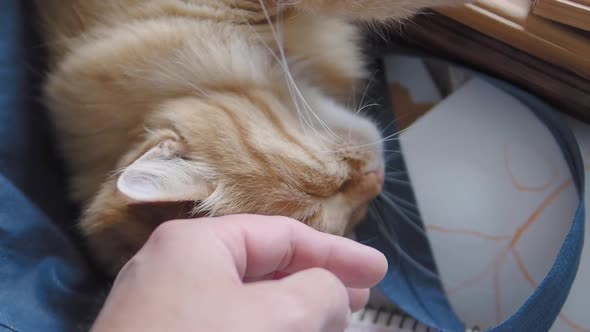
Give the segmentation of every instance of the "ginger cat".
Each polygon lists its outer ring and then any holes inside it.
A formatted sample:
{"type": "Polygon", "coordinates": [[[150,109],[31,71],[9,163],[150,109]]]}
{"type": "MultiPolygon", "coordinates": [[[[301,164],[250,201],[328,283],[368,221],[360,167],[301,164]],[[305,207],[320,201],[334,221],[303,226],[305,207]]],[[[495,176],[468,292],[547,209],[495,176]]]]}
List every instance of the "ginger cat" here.
{"type": "Polygon", "coordinates": [[[245,213],[290,216],[322,231],[343,235],[364,217],[369,202],[380,192],[384,178],[383,139],[376,125],[346,105],[354,85],[366,77],[356,20],[402,19],[427,6],[459,4],[463,0],[297,0],[38,0],[37,4],[50,54],[50,68],[44,88],[46,102],[58,131],[60,145],[72,177],[71,196],[84,208],[80,226],[94,255],[113,275],[137,251],[157,225],[170,219],[195,215],[219,215],[245,213]]]}

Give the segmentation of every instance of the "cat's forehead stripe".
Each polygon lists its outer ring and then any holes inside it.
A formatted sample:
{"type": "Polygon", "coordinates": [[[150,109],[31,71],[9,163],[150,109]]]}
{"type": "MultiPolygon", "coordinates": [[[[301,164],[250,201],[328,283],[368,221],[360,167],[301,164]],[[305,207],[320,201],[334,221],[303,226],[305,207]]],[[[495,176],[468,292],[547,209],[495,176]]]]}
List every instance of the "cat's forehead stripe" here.
{"type": "Polygon", "coordinates": [[[213,104],[219,109],[226,114],[228,118],[236,130],[239,134],[238,136],[241,145],[246,153],[254,160],[258,162],[259,166],[263,168],[265,174],[271,175],[271,177],[278,179],[278,176],[275,171],[271,166],[270,168],[271,163],[266,156],[257,149],[255,147],[250,140],[247,130],[237,120],[237,116],[231,110],[220,103],[213,104]]]}
{"type": "MultiPolygon", "coordinates": [[[[340,177],[336,177],[327,173],[327,169],[323,168],[318,169],[310,165],[309,161],[301,160],[285,154],[285,149],[280,149],[280,153],[265,153],[260,150],[260,144],[255,144],[252,140],[252,136],[242,123],[239,121],[240,117],[238,112],[220,102],[212,102],[212,105],[222,111],[238,133],[239,144],[242,146],[244,151],[255,164],[251,169],[260,169],[256,176],[262,181],[267,188],[278,188],[290,181],[294,181],[290,184],[307,194],[321,196],[326,196],[331,194],[338,189],[343,179],[340,177]],[[277,166],[283,164],[285,168],[277,166]]],[[[248,164],[248,160],[244,159],[243,162],[248,164]]],[[[262,112],[263,117],[265,112],[262,112]]]]}
{"type": "Polygon", "coordinates": [[[302,150],[306,157],[312,160],[323,168],[327,168],[326,167],[325,163],[310,152],[309,148],[307,147],[292,135],[285,127],[281,120],[265,102],[260,98],[252,93],[248,93],[247,96],[262,113],[263,115],[267,117],[282,138],[298,146],[302,150]]]}

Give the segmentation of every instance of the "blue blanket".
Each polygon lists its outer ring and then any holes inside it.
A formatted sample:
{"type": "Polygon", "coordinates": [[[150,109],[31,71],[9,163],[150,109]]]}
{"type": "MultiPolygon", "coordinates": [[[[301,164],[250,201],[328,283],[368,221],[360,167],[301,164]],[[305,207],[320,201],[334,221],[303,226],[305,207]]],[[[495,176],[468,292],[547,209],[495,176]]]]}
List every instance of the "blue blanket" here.
{"type": "Polygon", "coordinates": [[[72,216],[75,210],[66,202],[62,165],[56,157],[46,114],[43,108],[38,105],[38,90],[42,61],[41,45],[37,40],[27,17],[30,12],[28,1],[16,0],[2,0],[0,4],[0,331],[86,331],[103,297],[104,288],[87,264],[79,249],[73,242],[66,229],[73,227],[72,216]]]}

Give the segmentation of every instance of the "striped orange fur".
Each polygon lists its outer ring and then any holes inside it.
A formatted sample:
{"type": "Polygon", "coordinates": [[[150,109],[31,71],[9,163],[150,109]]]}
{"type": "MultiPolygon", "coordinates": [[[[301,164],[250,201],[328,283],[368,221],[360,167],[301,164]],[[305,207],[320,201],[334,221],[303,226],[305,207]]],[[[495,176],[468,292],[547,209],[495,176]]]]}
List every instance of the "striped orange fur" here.
{"type": "Polygon", "coordinates": [[[347,106],[348,98],[366,77],[357,28],[351,21],[355,19],[403,19],[422,6],[460,3],[456,0],[310,0],[288,1],[263,0],[37,0],[47,44],[50,54],[50,69],[45,86],[45,100],[57,129],[60,144],[72,177],[71,197],[84,207],[80,225],[94,254],[109,271],[115,273],[142,244],[157,225],[166,220],[194,215],[218,215],[244,213],[290,216],[323,231],[343,235],[363,218],[369,201],[380,192],[383,179],[382,137],[374,124],[347,106]]]}

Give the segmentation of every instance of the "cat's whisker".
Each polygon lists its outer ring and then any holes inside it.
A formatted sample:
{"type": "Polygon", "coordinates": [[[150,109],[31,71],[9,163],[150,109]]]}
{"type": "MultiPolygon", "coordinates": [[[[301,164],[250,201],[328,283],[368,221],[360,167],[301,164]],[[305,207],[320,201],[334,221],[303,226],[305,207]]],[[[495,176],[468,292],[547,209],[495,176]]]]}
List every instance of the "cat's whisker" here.
{"type": "MultiPolygon", "coordinates": [[[[240,14],[242,17],[242,23],[247,26],[262,45],[266,48],[269,53],[277,62],[281,67],[281,69],[285,70],[284,62],[281,58],[260,35],[260,34],[250,23],[246,17],[241,13],[240,14]]],[[[299,119],[303,129],[305,130],[305,126],[303,124],[304,117],[300,109],[290,84],[286,78],[287,86],[288,88],[295,107],[298,113],[299,119]]],[[[273,37],[280,51],[282,48],[280,47],[281,43],[273,31],[273,37]]],[[[269,23],[271,22],[269,15],[266,15],[266,18],[269,23]]],[[[278,19],[280,20],[281,16],[279,11],[278,19]]],[[[273,26],[270,23],[269,25],[272,31],[273,26]]],[[[312,125],[305,121],[310,127],[312,125]]]]}
{"type": "Polygon", "coordinates": [[[305,134],[307,134],[306,132],[306,128],[304,124],[305,124],[310,128],[317,134],[319,135],[319,134],[313,125],[308,117],[305,116],[301,110],[299,103],[291,84],[287,82],[287,86],[290,95],[298,114],[300,122],[302,125],[305,134]]]}
{"type": "Polygon", "coordinates": [[[303,95],[296,83],[290,72],[289,71],[287,75],[288,75],[293,87],[299,98],[305,107],[306,110],[313,115],[313,116],[318,122],[327,132],[333,138],[337,138],[338,137],[317,114],[313,110],[303,95]]]}
{"type": "Polygon", "coordinates": [[[374,32],[377,35],[385,42],[389,41],[388,40],[385,35],[383,31],[377,26],[376,22],[372,21],[367,21],[366,24],[370,30],[374,32]]]}
{"type": "MultiPolygon", "coordinates": [[[[361,107],[353,114],[353,119],[357,117],[359,113],[360,113],[366,109],[371,107],[380,106],[380,104],[374,103],[369,103],[371,104],[367,104],[361,107]]],[[[351,132],[352,128],[349,128],[348,131],[348,138],[350,141],[351,137],[351,132]]]]}
{"type": "Polygon", "coordinates": [[[352,109],[358,107],[356,106],[360,104],[357,103],[357,96],[355,92],[357,91],[356,86],[356,82],[353,82],[351,92],[346,105],[348,109],[352,109]]]}
{"type": "Polygon", "coordinates": [[[388,170],[399,171],[399,170],[393,167],[388,165],[390,162],[396,159],[401,155],[397,154],[388,154],[387,156],[386,154],[385,161],[386,169],[388,170]]]}
{"type": "Polygon", "coordinates": [[[410,128],[411,127],[408,127],[404,129],[390,135],[380,140],[370,143],[363,145],[351,147],[354,148],[360,148],[367,147],[384,143],[391,141],[399,140],[399,137],[395,137],[398,136],[410,128]]]}
{"type": "Polygon", "coordinates": [[[417,205],[406,200],[402,198],[396,196],[389,192],[384,191],[383,193],[382,191],[382,195],[386,196],[397,203],[401,206],[405,206],[406,208],[411,209],[416,212],[418,209],[417,205]]]}
{"type": "MultiPolygon", "coordinates": [[[[313,125],[308,117],[301,111],[301,106],[292,86],[292,85],[287,76],[285,76],[285,79],[290,96],[294,106],[297,112],[299,121],[302,129],[304,131],[304,135],[307,135],[307,128],[311,128],[318,136],[319,134],[313,125]]],[[[243,23],[250,28],[254,35],[261,43],[265,47],[269,53],[277,62],[285,73],[289,71],[288,65],[281,58],[260,35],[256,30],[248,21],[244,16],[243,18],[243,23]]],[[[282,49],[281,42],[273,31],[273,36],[278,47],[281,52],[282,49]]],[[[281,15],[280,10],[279,13],[278,20],[280,23],[281,15]]],[[[267,20],[270,20],[270,18],[267,14],[267,20]]],[[[272,30],[273,28],[272,23],[270,26],[272,30]]]]}
{"type": "Polygon", "coordinates": [[[380,130],[382,137],[383,135],[387,130],[390,127],[395,123],[397,122],[394,120],[392,121],[385,127],[380,130]]]}
{"type": "MultiPolygon", "coordinates": [[[[369,89],[377,73],[377,69],[376,71],[374,71],[365,88],[361,97],[360,103],[357,105],[361,105],[353,115],[353,119],[355,119],[358,115],[360,113],[366,109],[367,108],[375,106],[381,106],[377,103],[372,103],[365,105],[363,105],[365,99],[368,94],[369,89]]],[[[348,137],[350,141],[351,135],[351,128],[349,128],[348,131],[348,137]]],[[[355,96],[354,92],[352,95],[355,96]]]]}
{"type": "MultiPolygon", "coordinates": [[[[393,133],[385,137],[378,141],[377,142],[387,141],[388,140],[394,138],[400,134],[401,132],[399,131],[394,133],[393,133]]],[[[368,143],[371,144],[375,144],[373,143],[368,143]]]]}
{"type": "Polygon", "coordinates": [[[289,72],[290,79],[293,83],[293,89],[294,87],[296,93],[299,95],[300,99],[305,107],[313,116],[319,123],[328,133],[332,138],[336,138],[338,137],[325,123],[313,110],[299,89],[299,88],[295,83],[290,73],[289,72]]]}
{"type": "MultiPolygon", "coordinates": [[[[365,215],[363,222],[366,222],[366,220],[369,216],[373,217],[376,212],[377,211],[373,211],[377,209],[377,208],[375,204],[375,200],[374,200],[369,203],[369,205],[367,209],[367,215],[365,215]]],[[[371,243],[378,240],[380,236],[376,235],[375,235],[367,239],[362,240],[358,239],[358,235],[356,238],[356,241],[361,244],[368,245],[370,246],[371,243]]],[[[357,235],[356,232],[355,235],[357,235]]]]}
{"type": "Polygon", "coordinates": [[[376,236],[374,236],[368,239],[362,240],[358,240],[357,242],[364,245],[369,245],[374,241],[378,239],[378,237],[376,236]]]}
{"type": "Polygon", "coordinates": [[[349,148],[354,149],[360,149],[369,147],[392,141],[400,140],[398,139],[400,138],[392,137],[388,137],[371,143],[363,144],[365,145],[352,146],[349,148]]]}
{"type": "Polygon", "coordinates": [[[373,107],[380,106],[380,104],[376,103],[370,103],[372,104],[367,104],[359,108],[357,111],[354,115],[355,117],[361,112],[368,108],[373,107]]]}
{"type": "Polygon", "coordinates": [[[404,209],[395,202],[387,195],[380,193],[379,198],[381,198],[386,205],[394,209],[400,216],[402,220],[408,225],[421,235],[425,237],[427,236],[425,230],[422,228],[405,213],[404,209]]]}
{"type": "MultiPolygon", "coordinates": [[[[311,108],[296,83],[293,77],[284,51],[284,47],[281,36],[275,28],[269,13],[263,0],[259,0],[260,5],[267,21],[268,21],[270,29],[276,44],[279,51],[281,61],[279,61],[287,80],[287,84],[290,85],[289,89],[291,94],[292,90],[298,98],[294,98],[294,102],[297,106],[299,100],[303,105],[307,112],[312,114],[320,124],[333,138],[337,136],[319,117],[311,108]]],[[[278,21],[280,24],[281,12],[282,12],[279,7],[279,14],[278,21]]],[[[311,128],[319,135],[319,134],[311,124],[311,128]]]]}
{"type": "Polygon", "coordinates": [[[369,209],[368,212],[375,221],[379,229],[380,233],[391,247],[396,254],[400,256],[398,257],[418,270],[432,278],[439,280],[440,278],[438,275],[417,261],[413,258],[402,248],[400,246],[390,232],[389,228],[384,220],[381,215],[374,210],[369,209]]]}
{"type": "Polygon", "coordinates": [[[281,8],[281,4],[278,4],[277,21],[276,26],[279,31],[276,31],[265,6],[261,0],[260,3],[264,11],[264,13],[272,33],[276,46],[279,51],[280,58],[276,59],[285,74],[285,79],[289,93],[300,117],[304,119],[306,124],[317,134],[312,122],[301,110],[301,106],[292,83],[287,74],[291,72],[288,62],[284,53],[284,45],[282,29],[282,21],[283,17],[281,8]]]}
{"type": "MultiPolygon", "coordinates": [[[[372,143],[367,143],[369,144],[353,147],[354,148],[361,148],[369,146],[376,145],[384,143],[391,141],[400,140],[400,137],[395,137],[400,135],[406,131],[412,128],[414,124],[411,125],[390,135],[382,139],[372,143]]],[[[395,122],[392,122],[388,127],[393,123],[395,122]]]]}
{"type": "MultiPolygon", "coordinates": [[[[361,106],[360,105],[363,105],[364,101],[368,94],[369,89],[375,77],[377,72],[375,71],[372,75],[365,87],[359,103],[357,104],[359,105],[357,110],[354,114],[354,117],[358,116],[358,114],[364,110],[368,105],[361,106]]],[[[372,103],[369,105],[374,106],[381,106],[377,103],[372,103]]],[[[356,102],[355,105],[357,105],[356,102]]]]}
{"type": "Polygon", "coordinates": [[[387,172],[386,171],[385,176],[401,176],[409,174],[405,171],[401,170],[395,170],[397,171],[387,172]]]}
{"type": "MultiPolygon", "coordinates": [[[[359,105],[362,105],[365,99],[368,94],[369,89],[375,78],[377,73],[377,70],[375,70],[372,75],[367,84],[365,88],[362,96],[359,105]]],[[[358,110],[357,113],[355,114],[358,114],[358,110]]]]}
{"type": "MultiPolygon", "coordinates": [[[[390,199],[397,204],[398,204],[397,207],[403,211],[412,222],[413,225],[410,227],[414,228],[415,223],[414,220],[420,220],[421,218],[417,209],[416,208],[408,207],[409,202],[402,200],[405,204],[400,204],[400,202],[396,199],[397,197],[392,194],[388,192],[383,192],[383,195],[390,199]]],[[[424,231],[425,230],[421,229],[420,233],[423,233],[424,231]]],[[[387,198],[381,197],[380,198],[385,200],[387,198]]],[[[420,228],[420,227],[416,225],[416,226],[420,228]]]]}
{"type": "Polygon", "coordinates": [[[410,185],[412,184],[408,181],[399,179],[391,178],[385,178],[384,181],[390,183],[395,184],[410,185]]]}
{"type": "MultiPolygon", "coordinates": [[[[278,47],[281,55],[284,72],[297,95],[304,106],[304,107],[316,120],[323,128],[333,139],[337,139],[338,137],[334,131],[314,112],[312,108],[299,88],[293,76],[288,64],[284,51],[284,46],[280,37],[283,34],[279,34],[276,29],[275,29],[267,9],[262,0],[258,0],[261,6],[268,22],[278,47]]],[[[282,11],[280,9],[279,11],[278,24],[280,21],[282,11]]],[[[280,23],[278,28],[281,28],[280,23]]]]}
{"type": "MultiPolygon", "coordinates": [[[[386,165],[386,170],[400,171],[400,170],[391,166],[386,165]]],[[[395,155],[396,157],[400,155],[395,155]]],[[[392,156],[394,155],[389,155],[392,156]]]]}
{"type": "Polygon", "coordinates": [[[162,64],[156,61],[150,61],[148,60],[150,64],[160,69],[160,73],[164,75],[166,77],[173,80],[177,80],[182,82],[188,85],[196,91],[205,96],[210,96],[206,91],[196,85],[180,75],[176,75],[162,64]]]}

